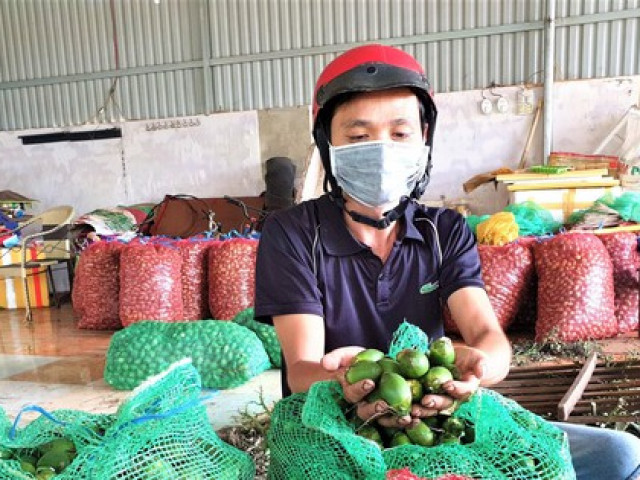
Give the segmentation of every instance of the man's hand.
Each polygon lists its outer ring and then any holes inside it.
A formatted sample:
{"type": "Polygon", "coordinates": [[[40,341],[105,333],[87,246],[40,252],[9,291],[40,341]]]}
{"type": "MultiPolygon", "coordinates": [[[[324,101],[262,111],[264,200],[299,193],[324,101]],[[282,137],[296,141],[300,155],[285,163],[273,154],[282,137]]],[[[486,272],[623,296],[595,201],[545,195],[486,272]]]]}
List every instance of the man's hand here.
{"type": "Polygon", "coordinates": [[[460,377],[459,380],[452,380],[443,384],[445,395],[432,394],[428,394],[423,397],[419,405],[413,405],[411,413],[412,417],[425,417],[437,415],[441,411],[450,408],[453,404],[454,400],[459,400],[463,401],[469,398],[478,388],[482,379],[486,373],[487,357],[482,351],[468,346],[455,346],[456,360],[455,364],[459,372],[460,377]]]}
{"type": "Polygon", "coordinates": [[[389,407],[382,399],[371,403],[366,401],[365,397],[374,390],[376,385],[374,381],[367,379],[362,380],[353,384],[349,384],[345,378],[345,373],[348,367],[352,362],[355,355],[364,349],[361,347],[352,346],[339,348],[328,353],[321,359],[321,364],[327,371],[335,372],[335,377],[342,386],[344,398],[351,404],[357,405],[357,413],[358,417],[366,421],[372,418],[377,418],[380,425],[388,427],[406,427],[412,423],[412,418],[408,415],[401,417],[391,414],[389,407]]]}

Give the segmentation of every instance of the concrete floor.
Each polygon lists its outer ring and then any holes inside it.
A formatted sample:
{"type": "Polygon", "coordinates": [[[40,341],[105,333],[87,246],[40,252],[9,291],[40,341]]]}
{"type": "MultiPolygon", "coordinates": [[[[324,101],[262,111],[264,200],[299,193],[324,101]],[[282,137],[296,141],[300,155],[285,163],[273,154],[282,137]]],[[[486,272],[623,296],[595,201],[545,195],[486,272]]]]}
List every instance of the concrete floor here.
{"type": "MultiPolygon", "coordinates": [[[[0,405],[13,421],[25,406],[36,405],[48,411],[59,409],[74,409],[94,413],[113,413],[132,392],[115,390],[103,380],[105,355],[113,332],[80,330],[76,328],[72,310],[68,303],[59,308],[35,309],[33,325],[29,326],[23,322],[24,310],[0,310],[0,405]]],[[[215,393],[206,403],[208,416],[214,429],[237,424],[241,412],[259,413],[262,409],[261,402],[271,407],[280,397],[280,370],[273,369],[262,373],[239,387],[215,392],[204,390],[203,397],[215,393]]],[[[24,412],[18,425],[22,426],[37,417],[38,413],[24,412]]]]}

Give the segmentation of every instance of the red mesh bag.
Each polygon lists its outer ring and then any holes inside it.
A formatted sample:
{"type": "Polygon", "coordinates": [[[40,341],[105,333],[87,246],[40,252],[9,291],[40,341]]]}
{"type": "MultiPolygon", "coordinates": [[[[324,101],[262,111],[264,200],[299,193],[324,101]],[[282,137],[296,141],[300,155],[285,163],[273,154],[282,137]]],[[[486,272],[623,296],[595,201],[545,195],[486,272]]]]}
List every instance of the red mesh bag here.
{"type": "Polygon", "coordinates": [[[183,320],[187,321],[205,319],[210,317],[208,301],[208,252],[211,241],[203,239],[189,239],[176,242],[176,245],[180,251],[182,259],[181,280],[183,308],[183,320]]]}
{"type": "MultiPolygon", "coordinates": [[[[487,294],[502,329],[506,331],[512,324],[527,294],[527,290],[531,283],[535,272],[533,256],[530,248],[526,245],[518,243],[511,243],[503,246],[479,245],[478,250],[481,264],[482,276],[487,294]]],[[[445,332],[450,333],[459,333],[447,307],[445,307],[444,312],[445,332]]]]}
{"type": "Polygon", "coordinates": [[[255,268],[258,240],[243,238],[234,238],[222,241],[217,245],[212,246],[209,251],[209,305],[211,313],[214,319],[231,320],[240,312],[254,305],[255,281],[255,268]]]}
{"type": "Polygon", "coordinates": [[[118,242],[110,242],[101,241],[92,244],[82,252],[76,268],[72,293],[72,306],[79,318],[77,326],[82,329],[105,330],[115,330],[123,327],[119,315],[119,273],[120,255],[124,245],[118,242]]]}
{"type": "Polygon", "coordinates": [[[395,469],[387,471],[385,478],[385,480],[424,480],[424,477],[419,477],[414,474],[407,468],[401,469],[395,469]]]}
{"type": "Polygon", "coordinates": [[[613,267],[615,314],[618,324],[618,333],[625,333],[638,330],[639,296],[637,239],[636,234],[629,232],[617,232],[610,234],[601,234],[597,236],[605,246],[611,259],[613,267]]]}
{"type": "Polygon", "coordinates": [[[183,317],[182,289],[181,284],[181,254],[179,249],[171,246],[148,244],[129,244],[122,250],[120,262],[120,316],[122,323],[125,327],[136,322],[147,320],[170,322],[182,321],[183,317]]]}
{"type": "Polygon", "coordinates": [[[520,245],[525,246],[529,249],[532,261],[532,271],[527,283],[523,288],[523,293],[519,308],[515,318],[510,328],[510,331],[533,333],[535,332],[535,326],[537,315],[537,294],[538,282],[537,275],[535,268],[534,252],[533,245],[539,241],[537,237],[529,236],[531,237],[520,237],[517,241],[520,245]]]}
{"type": "MultiPolygon", "coordinates": [[[[385,480],[428,480],[423,477],[419,477],[414,474],[407,468],[397,469],[390,470],[386,473],[385,480]]],[[[448,474],[443,476],[438,477],[434,480],[474,480],[465,476],[454,474],[448,474]]]]}
{"type": "Polygon", "coordinates": [[[551,338],[567,342],[614,337],[618,330],[614,306],[613,267],[606,248],[596,235],[585,233],[569,233],[556,236],[549,240],[535,245],[534,252],[536,269],[538,276],[538,314],[535,332],[535,341],[541,342],[551,338]]]}

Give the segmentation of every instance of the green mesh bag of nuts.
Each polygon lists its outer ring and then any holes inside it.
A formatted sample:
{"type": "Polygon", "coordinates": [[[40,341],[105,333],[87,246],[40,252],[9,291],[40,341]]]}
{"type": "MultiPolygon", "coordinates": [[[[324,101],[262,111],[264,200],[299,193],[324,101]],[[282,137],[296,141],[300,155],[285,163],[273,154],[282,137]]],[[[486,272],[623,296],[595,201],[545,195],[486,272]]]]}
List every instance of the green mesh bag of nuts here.
{"type": "Polygon", "coordinates": [[[255,333],[243,326],[229,321],[210,320],[170,323],[146,321],[133,324],[115,333],[112,338],[108,349],[104,373],[104,380],[114,388],[121,390],[129,390],[136,387],[150,376],[160,373],[173,363],[185,357],[191,358],[202,379],[204,388],[221,389],[235,388],[271,367],[271,363],[262,342],[255,333]]]}
{"type": "MultiPolygon", "coordinates": [[[[353,421],[353,407],[344,400],[340,384],[334,380],[314,383],[307,393],[298,393],[283,399],[275,405],[268,434],[270,457],[269,478],[273,480],[294,478],[375,479],[383,480],[389,470],[408,468],[415,475],[426,478],[436,478],[450,474],[462,475],[474,479],[509,479],[572,480],[576,479],[572,464],[566,435],[560,429],[512,401],[489,389],[481,388],[467,401],[462,403],[450,416],[462,425],[472,427],[474,434],[465,442],[436,442],[428,445],[407,443],[386,447],[372,438],[362,434],[363,428],[372,424],[353,421]]],[[[389,354],[408,348],[425,349],[426,336],[421,330],[405,322],[399,327],[389,349],[389,354]]]]}
{"type": "Polygon", "coordinates": [[[135,390],[114,415],[94,415],[79,411],[57,410],[37,418],[22,429],[13,428],[9,419],[0,412],[0,450],[5,458],[0,458],[0,479],[14,479],[54,478],[58,480],[114,479],[126,480],[225,479],[252,480],[255,475],[255,465],[248,454],[222,441],[217,435],[209,422],[203,397],[200,376],[189,360],[185,359],[174,364],[157,376],[151,378],[135,390]],[[43,447],[55,457],[51,467],[41,465],[43,447]],[[35,473],[27,464],[27,459],[39,456],[35,473]]]}
{"type": "Polygon", "coordinates": [[[250,307],[241,312],[234,317],[233,322],[243,326],[254,332],[262,342],[271,362],[273,368],[280,368],[282,359],[281,352],[281,346],[273,326],[259,322],[254,319],[254,308],[250,307]]]}

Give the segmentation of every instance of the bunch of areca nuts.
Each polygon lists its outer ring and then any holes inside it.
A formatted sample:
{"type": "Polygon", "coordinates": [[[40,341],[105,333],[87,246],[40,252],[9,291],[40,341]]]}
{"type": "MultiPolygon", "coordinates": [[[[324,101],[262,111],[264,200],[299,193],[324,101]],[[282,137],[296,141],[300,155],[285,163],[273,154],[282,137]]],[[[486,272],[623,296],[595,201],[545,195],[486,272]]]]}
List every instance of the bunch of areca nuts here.
{"type": "MultiPolygon", "coordinates": [[[[451,339],[447,337],[441,337],[431,342],[427,351],[414,348],[406,348],[398,352],[393,358],[376,349],[366,349],[357,354],[345,373],[345,379],[350,385],[365,379],[370,379],[376,382],[376,387],[364,400],[368,402],[383,400],[389,405],[389,413],[401,416],[409,415],[412,403],[419,403],[425,394],[444,394],[443,385],[449,381],[458,378],[458,373],[455,363],[455,352],[451,339]]],[[[455,399],[451,408],[441,411],[437,415],[421,419],[417,424],[403,428],[393,428],[380,426],[375,418],[364,421],[355,416],[351,418],[356,433],[375,442],[382,448],[390,448],[402,445],[413,444],[429,447],[447,443],[467,444],[474,442],[475,434],[473,425],[454,415],[459,403],[455,399]]]]}

